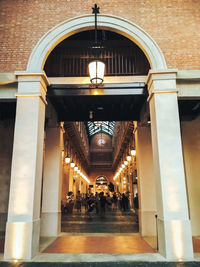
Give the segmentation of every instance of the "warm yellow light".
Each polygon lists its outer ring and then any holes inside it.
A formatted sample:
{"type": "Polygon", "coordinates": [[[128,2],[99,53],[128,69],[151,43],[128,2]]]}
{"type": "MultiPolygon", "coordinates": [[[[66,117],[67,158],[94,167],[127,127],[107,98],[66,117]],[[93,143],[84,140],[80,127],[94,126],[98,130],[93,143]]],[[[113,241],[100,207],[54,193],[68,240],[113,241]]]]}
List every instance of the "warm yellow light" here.
{"type": "Polygon", "coordinates": [[[183,234],[183,229],[181,221],[177,220],[172,220],[170,224],[171,228],[171,234],[173,242],[173,246],[175,254],[177,258],[177,259],[181,260],[183,257],[183,248],[184,244],[182,236],[183,234]]]}
{"type": "Polygon", "coordinates": [[[76,167],[75,165],[74,170],[77,171],[78,169],[77,165],[76,167]]]}
{"type": "Polygon", "coordinates": [[[70,157],[66,157],[65,159],[65,163],[68,164],[70,163],[70,157]]]}
{"type": "Polygon", "coordinates": [[[89,69],[90,79],[91,83],[96,84],[101,84],[103,82],[104,76],[105,65],[102,61],[98,60],[95,60],[89,63],[89,69]]]}
{"type": "Polygon", "coordinates": [[[131,151],[131,155],[134,156],[136,155],[136,150],[132,149],[131,151]]]}
{"type": "Polygon", "coordinates": [[[90,183],[90,180],[86,177],[84,177],[85,180],[89,183],[90,183]]]}
{"type": "Polygon", "coordinates": [[[125,163],[123,164],[128,165],[128,162],[126,161],[123,162],[125,163]]]}
{"type": "Polygon", "coordinates": [[[81,171],[80,170],[77,171],[80,175],[81,171]]]}
{"type": "Polygon", "coordinates": [[[127,161],[131,161],[131,156],[127,156],[127,161]]]}
{"type": "Polygon", "coordinates": [[[119,183],[120,182],[115,183],[118,185],[119,183]]]}
{"type": "Polygon", "coordinates": [[[124,178],[123,176],[123,180],[126,180],[125,176],[124,178]]]}
{"type": "Polygon", "coordinates": [[[126,184],[126,181],[123,181],[124,184],[126,184]]]}
{"type": "Polygon", "coordinates": [[[73,168],[74,168],[75,164],[76,163],[71,162],[70,166],[73,168]]]}
{"type": "Polygon", "coordinates": [[[25,223],[20,222],[16,222],[14,225],[13,233],[12,238],[12,244],[13,252],[12,250],[13,259],[18,260],[18,259],[22,259],[25,246],[25,242],[24,244],[26,226],[25,223]]]}
{"type": "Polygon", "coordinates": [[[125,168],[125,166],[126,165],[122,164],[122,168],[125,168]]]}

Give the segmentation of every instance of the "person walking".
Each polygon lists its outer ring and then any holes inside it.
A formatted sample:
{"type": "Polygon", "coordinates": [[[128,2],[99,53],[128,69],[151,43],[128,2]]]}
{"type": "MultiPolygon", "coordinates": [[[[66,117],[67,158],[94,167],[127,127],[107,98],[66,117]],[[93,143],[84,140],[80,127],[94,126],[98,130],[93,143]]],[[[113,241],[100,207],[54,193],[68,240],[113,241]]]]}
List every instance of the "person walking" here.
{"type": "Polygon", "coordinates": [[[80,191],[78,191],[76,197],[76,206],[77,212],[81,212],[82,198],[80,191]]]}
{"type": "Polygon", "coordinates": [[[112,209],[113,211],[117,211],[117,201],[118,203],[116,192],[113,193],[112,202],[112,209]]]}
{"type": "Polygon", "coordinates": [[[101,192],[99,196],[100,198],[100,213],[101,217],[105,217],[105,209],[107,201],[106,202],[106,197],[104,196],[104,192],[101,192]]]}

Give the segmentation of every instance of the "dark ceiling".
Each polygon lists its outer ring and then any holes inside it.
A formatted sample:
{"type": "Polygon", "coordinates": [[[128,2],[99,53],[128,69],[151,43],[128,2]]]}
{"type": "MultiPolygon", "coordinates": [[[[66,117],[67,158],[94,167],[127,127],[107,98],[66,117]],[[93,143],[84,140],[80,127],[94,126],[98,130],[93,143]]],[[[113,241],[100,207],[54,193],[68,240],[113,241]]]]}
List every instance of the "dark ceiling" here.
{"type": "Polygon", "coordinates": [[[134,43],[127,38],[114,32],[102,30],[98,30],[98,40],[101,40],[101,44],[97,48],[92,45],[92,40],[94,40],[94,31],[85,31],[71,36],[60,43],[50,54],[45,64],[44,69],[48,77],[73,77],[88,76],[88,64],[98,53],[98,58],[104,61],[106,67],[105,76],[136,75],[147,75],[150,68],[150,65],[143,51],[134,43]]]}
{"type": "MultiPolygon", "coordinates": [[[[59,121],[63,119],[69,121],[73,121],[73,119],[79,121],[89,121],[89,111],[92,110],[94,111],[94,120],[116,121],[125,120],[123,121],[129,120],[138,119],[138,111],[141,106],[135,106],[136,101],[138,103],[135,96],[94,96],[73,96],[71,97],[63,97],[56,100],[56,98],[48,99],[48,101],[51,101],[54,105],[58,114],[59,121]],[[103,111],[102,108],[98,109],[99,107],[103,107],[103,111]]],[[[178,100],[179,112],[181,121],[190,121],[196,118],[200,115],[200,100],[178,100]]],[[[15,119],[16,111],[16,101],[6,100],[8,101],[0,102],[0,120],[5,121],[10,119],[13,120],[15,119]]],[[[146,101],[146,97],[137,96],[140,98],[140,105],[141,105],[146,101]]]]}
{"type": "Polygon", "coordinates": [[[101,121],[118,121],[139,120],[140,110],[146,98],[139,96],[121,96],[74,96],[58,98],[50,98],[51,103],[53,104],[55,108],[58,113],[58,121],[86,121],[90,120],[90,115],[92,111],[93,115],[92,120],[96,121],[100,120],[101,121]]]}

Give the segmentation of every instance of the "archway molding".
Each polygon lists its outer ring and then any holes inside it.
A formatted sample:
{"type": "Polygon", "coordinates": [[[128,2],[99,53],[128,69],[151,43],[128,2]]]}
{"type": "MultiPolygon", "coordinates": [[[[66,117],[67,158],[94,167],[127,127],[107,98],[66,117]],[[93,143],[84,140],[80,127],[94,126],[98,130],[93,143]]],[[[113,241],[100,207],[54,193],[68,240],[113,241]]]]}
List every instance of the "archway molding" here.
{"type": "MultiPolygon", "coordinates": [[[[94,28],[94,15],[83,15],[81,16],[75,17],[65,21],[57,25],[46,33],[38,42],[34,48],[30,56],[27,66],[27,72],[39,72],[43,71],[44,64],[48,56],[55,47],[62,41],[68,37],[74,34],[85,30],[89,30],[94,28]]],[[[98,17],[98,28],[113,31],[118,33],[128,38],[137,44],[143,51],[147,57],[150,63],[152,70],[166,70],[167,68],[166,62],[163,54],[161,50],[152,37],[141,28],[137,25],[123,18],[111,15],[101,14],[98,17]]]]}

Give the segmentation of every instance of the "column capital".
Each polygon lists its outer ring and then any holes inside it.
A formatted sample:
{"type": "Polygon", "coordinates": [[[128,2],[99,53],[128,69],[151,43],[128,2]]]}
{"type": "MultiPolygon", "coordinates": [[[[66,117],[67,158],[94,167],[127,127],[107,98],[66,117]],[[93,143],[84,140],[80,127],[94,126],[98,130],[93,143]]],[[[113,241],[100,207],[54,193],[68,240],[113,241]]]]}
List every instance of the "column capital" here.
{"type": "Polygon", "coordinates": [[[178,70],[179,69],[170,69],[166,70],[156,71],[150,70],[148,75],[147,78],[146,83],[148,86],[148,90],[149,94],[148,101],[150,100],[153,94],[170,93],[177,93],[178,91],[178,89],[176,87],[176,81],[178,70]]]}
{"type": "Polygon", "coordinates": [[[33,73],[22,71],[17,71],[19,72],[15,72],[18,82],[18,91],[16,95],[18,97],[41,97],[41,98],[46,104],[46,96],[47,86],[50,84],[46,75],[45,72],[37,73],[33,73]]]}

